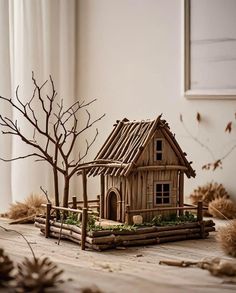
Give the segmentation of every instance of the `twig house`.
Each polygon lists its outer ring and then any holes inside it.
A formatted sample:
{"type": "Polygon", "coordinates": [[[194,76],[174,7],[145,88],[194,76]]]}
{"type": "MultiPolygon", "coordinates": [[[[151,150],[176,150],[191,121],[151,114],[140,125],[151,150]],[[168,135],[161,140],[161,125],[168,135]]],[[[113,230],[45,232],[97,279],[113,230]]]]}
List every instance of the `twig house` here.
{"type": "Polygon", "coordinates": [[[186,158],[186,154],[181,149],[174,136],[171,132],[167,123],[160,116],[152,121],[131,121],[124,119],[116,123],[113,130],[96,156],[95,161],[101,163],[89,170],[89,175],[101,175],[101,203],[100,212],[102,217],[113,220],[123,222],[133,222],[126,218],[130,211],[135,211],[142,216],[145,221],[151,220],[158,212],[151,210],[157,208],[183,206],[184,178],[184,173],[189,177],[195,177],[195,172],[186,158]]]}

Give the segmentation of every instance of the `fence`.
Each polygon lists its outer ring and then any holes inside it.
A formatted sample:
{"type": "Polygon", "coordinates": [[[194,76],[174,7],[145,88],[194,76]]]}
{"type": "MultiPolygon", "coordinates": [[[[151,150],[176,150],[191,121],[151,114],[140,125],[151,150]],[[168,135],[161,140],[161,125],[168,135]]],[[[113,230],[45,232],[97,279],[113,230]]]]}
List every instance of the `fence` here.
{"type": "Polygon", "coordinates": [[[82,218],[81,231],[81,249],[85,251],[85,246],[87,230],[88,215],[91,214],[98,213],[99,215],[99,204],[92,204],[95,203],[99,203],[99,198],[98,198],[94,200],[88,200],[87,203],[87,207],[82,207],[78,208],[78,204],[83,204],[83,201],[77,201],[77,199],[74,195],[71,202],[69,202],[69,205],[72,205],[72,208],[67,208],[63,207],[55,206],[50,203],[44,204],[41,205],[46,208],[46,212],[45,233],[45,237],[49,239],[50,233],[50,223],[51,215],[53,211],[70,212],[74,213],[75,214],[81,214],[82,218]],[[95,212],[91,209],[96,208],[98,212],[95,212]]]}
{"type": "Polygon", "coordinates": [[[134,215],[145,213],[154,212],[173,211],[177,211],[196,210],[197,212],[197,219],[200,223],[203,219],[203,210],[208,208],[203,207],[203,202],[199,201],[197,206],[184,204],[184,206],[178,207],[165,207],[155,208],[143,209],[139,209],[131,210],[129,205],[126,206],[126,221],[128,224],[132,223],[132,215],[136,214],[134,215]]]}

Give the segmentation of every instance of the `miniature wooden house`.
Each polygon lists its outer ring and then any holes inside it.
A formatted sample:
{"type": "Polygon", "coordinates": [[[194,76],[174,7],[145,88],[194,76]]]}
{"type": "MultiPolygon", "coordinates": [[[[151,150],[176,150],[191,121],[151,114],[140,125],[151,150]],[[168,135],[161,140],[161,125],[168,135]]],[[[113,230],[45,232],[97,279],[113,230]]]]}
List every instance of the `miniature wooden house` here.
{"type": "Polygon", "coordinates": [[[184,173],[189,177],[195,177],[195,172],[186,158],[186,154],[181,149],[174,136],[171,132],[167,123],[159,117],[152,121],[131,121],[124,119],[116,123],[113,130],[96,157],[94,162],[99,162],[98,166],[93,168],[89,171],[89,175],[101,175],[101,204],[100,209],[101,217],[122,222],[132,222],[126,218],[129,211],[137,211],[137,215],[142,215],[144,221],[149,221],[159,212],[151,210],[155,208],[172,207],[183,206],[184,178],[184,173]]]}

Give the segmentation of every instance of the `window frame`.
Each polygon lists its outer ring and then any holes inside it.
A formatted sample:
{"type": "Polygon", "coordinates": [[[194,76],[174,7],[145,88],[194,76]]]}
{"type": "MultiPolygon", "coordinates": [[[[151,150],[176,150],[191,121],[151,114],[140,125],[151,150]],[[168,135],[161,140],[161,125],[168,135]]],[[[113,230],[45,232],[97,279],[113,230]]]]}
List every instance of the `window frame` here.
{"type": "Polygon", "coordinates": [[[154,183],[154,206],[171,206],[172,196],[171,197],[172,191],[172,182],[168,181],[157,181],[155,182],[154,183]],[[157,185],[161,185],[162,186],[161,189],[160,194],[161,192],[161,197],[160,197],[162,202],[161,203],[157,203],[157,185]],[[168,184],[169,186],[169,193],[168,197],[166,195],[165,197],[164,184],[168,184]],[[165,204],[163,198],[169,198],[169,202],[165,204]]]}
{"type": "Polygon", "coordinates": [[[161,162],[165,159],[163,157],[164,155],[164,139],[162,138],[155,138],[154,143],[154,162],[161,162]],[[161,141],[162,150],[161,148],[161,150],[157,150],[157,142],[160,141],[161,141]],[[158,160],[157,158],[157,154],[161,154],[161,160],[158,160]]]}
{"type": "MultiPolygon", "coordinates": [[[[235,84],[233,88],[226,85],[222,88],[218,88],[215,86],[207,88],[202,87],[198,89],[193,89],[191,85],[191,67],[196,66],[191,59],[191,52],[194,46],[191,34],[191,28],[193,16],[195,14],[199,11],[192,5],[193,0],[183,0],[183,13],[184,19],[183,24],[184,40],[183,51],[184,59],[184,75],[183,79],[184,83],[184,94],[187,99],[197,99],[220,100],[236,100],[236,91],[235,84]]],[[[206,28],[206,32],[211,39],[216,34],[217,30],[214,25],[213,28],[206,28]]],[[[228,71],[234,60],[229,59],[225,65],[228,71]]],[[[214,42],[211,43],[212,51],[216,52],[220,48],[215,48],[214,42]]],[[[224,25],[221,34],[223,34],[223,39],[227,38],[227,33],[225,36],[225,29],[224,25]]],[[[220,11],[216,11],[212,7],[211,11],[212,15],[216,15],[220,11]]],[[[201,32],[201,27],[199,26],[194,29],[201,32]]],[[[221,5],[226,5],[226,1],[222,1],[221,5]]],[[[208,58],[205,61],[203,60],[201,61],[206,63],[209,62],[208,58]]],[[[205,3],[203,4],[197,4],[200,5],[204,5],[205,3]]],[[[228,57],[228,55],[225,56],[228,57]]],[[[199,62],[199,60],[196,61],[199,62]]]]}

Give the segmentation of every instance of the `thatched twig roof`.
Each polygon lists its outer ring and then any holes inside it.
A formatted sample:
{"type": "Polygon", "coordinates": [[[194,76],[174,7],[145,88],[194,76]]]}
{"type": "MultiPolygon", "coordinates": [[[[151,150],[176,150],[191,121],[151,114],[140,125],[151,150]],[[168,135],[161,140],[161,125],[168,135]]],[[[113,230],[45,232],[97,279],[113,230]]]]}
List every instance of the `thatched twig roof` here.
{"type": "Polygon", "coordinates": [[[137,161],[145,148],[152,138],[158,128],[160,129],[165,138],[169,142],[176,154],[182,166],[187,167],[185,172],[188,177],[195,177],[195,172],[186,158],[186,154],[181,149],[174,136],[171,132],[168,125],[165,120],[161,119],[161,115],[154,120],[138,121],[130,121],[126,118],[116,123],[113,130],[98,153],[94,161],[94,162],[104,160],[108,162],[116,161],[114,168],[111,163],[101,166],[92,167],[88,174],[94,176],[102,174],[106,175],[123,176],[128,176],[131,172],[135,170],[137,161]]]}

